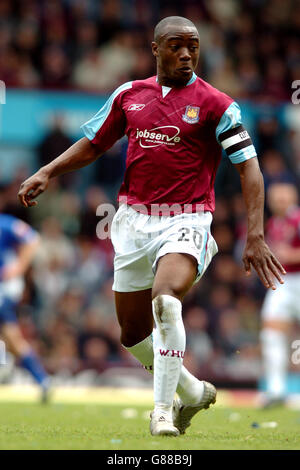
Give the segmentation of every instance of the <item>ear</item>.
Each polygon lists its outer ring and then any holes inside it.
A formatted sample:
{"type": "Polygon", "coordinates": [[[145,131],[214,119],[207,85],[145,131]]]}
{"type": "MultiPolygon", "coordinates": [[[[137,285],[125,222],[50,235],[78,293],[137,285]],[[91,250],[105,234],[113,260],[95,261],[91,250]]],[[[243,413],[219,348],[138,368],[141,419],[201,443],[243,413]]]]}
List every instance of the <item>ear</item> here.
{"type": "Polygon", "coordinates": [[[154,40],[151,44],[152,50],[153,55],[156,57],[158,56],[158,45],[154,40]]]}

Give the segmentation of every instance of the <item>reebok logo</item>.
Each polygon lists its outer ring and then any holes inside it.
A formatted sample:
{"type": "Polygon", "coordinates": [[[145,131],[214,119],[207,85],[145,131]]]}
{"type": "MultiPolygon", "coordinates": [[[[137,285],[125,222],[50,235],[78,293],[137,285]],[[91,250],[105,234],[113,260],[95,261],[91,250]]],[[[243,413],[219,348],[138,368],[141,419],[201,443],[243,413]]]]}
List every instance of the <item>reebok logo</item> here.
{"type": "Polygon", "coordinates": [[[132,104],[128,107],[128,111],[138,111],[142,110],[145,106],[145,104],[132,104]]]}
{"type": "Polygon", "coordinates": [[[164,350],[160,349],[159,351],[161,356],[173,357],[184,358],[184,351],[174,350],[164,350]]]}
{"type": "Polygon", "coordinates": [[[181,139],[179,136],[180,130],[177,126],[168,126],[163,126],[157,127],[149,130],[145,129],[144,131],[137,129],[136,134],[136,139],[139,139],[139,143],[141,147],[146,148],[150,148],[157,147],[162,145],[166,145],[173,146],[177,143],[179,143],[181,139]]]}

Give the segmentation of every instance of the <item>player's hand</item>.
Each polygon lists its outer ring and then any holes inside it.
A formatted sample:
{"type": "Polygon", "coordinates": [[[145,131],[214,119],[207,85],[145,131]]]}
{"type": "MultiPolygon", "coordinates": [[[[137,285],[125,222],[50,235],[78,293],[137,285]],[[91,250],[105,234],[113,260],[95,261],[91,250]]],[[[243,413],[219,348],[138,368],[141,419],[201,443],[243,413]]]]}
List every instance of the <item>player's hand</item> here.
{"type": "Polygon", "coordinates": [[[30,177],[21,184],[19,192],[18,197],[22,205],[26,207],[36,206],[38,202],[33,200],[37,197],[47,189],[49,182],[49,178],[47,174],[41,170],[30,177]]]}
{"type": "Polygon", "coordinates": [[[251,271],[251,265],[255,269],[259,277],[266,288],[271,288],[275,291],[276,287],[274,281],[276,278],[282,285],[284,282],[281,276],[282,275],[286,274],[286,271],[271,251],[263,239],[257,239],[249,240],[248,238],[245,248],[243,258],[244,267],[247,275],[250,275],[251,271]]]}

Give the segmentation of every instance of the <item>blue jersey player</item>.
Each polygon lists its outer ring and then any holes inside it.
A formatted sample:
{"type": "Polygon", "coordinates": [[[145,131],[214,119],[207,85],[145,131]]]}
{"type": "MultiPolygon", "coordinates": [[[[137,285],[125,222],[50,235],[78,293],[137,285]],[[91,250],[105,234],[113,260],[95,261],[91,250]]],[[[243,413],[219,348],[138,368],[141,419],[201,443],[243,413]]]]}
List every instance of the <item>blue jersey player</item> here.
{"type": "Polygon", "coordinates": [[[30,264],[39,245],[39,235],[29,225],[18,219],[10,215],[0,213],[0,333],[7,347],[17,358],[20,366],[29,371],[41,388],[43,402],[47,401],[49,384],[49,378],[43,367],[30,346],[24,338],[18,325],[16,314],[16,309],[22,295],[24,286],[24,275],[30,264]]]}

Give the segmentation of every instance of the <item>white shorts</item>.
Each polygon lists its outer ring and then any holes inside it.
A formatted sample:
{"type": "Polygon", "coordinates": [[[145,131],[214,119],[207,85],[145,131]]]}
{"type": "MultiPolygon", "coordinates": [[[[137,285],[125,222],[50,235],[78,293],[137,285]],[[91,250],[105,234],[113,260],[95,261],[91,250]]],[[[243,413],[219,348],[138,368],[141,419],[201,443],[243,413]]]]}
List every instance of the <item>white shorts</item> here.
{"type": "Polygon", "coordinates": [[[300,273],[287,273],[284,277],[284,284],[278,286],[276,290],[268,290],[262,308],[262,320],[272,320],[291,321],[296,320],[300,321],[300,301],[299,297],[300,287],[300,273]]]}
{"type": "Polygon", "coordinates": [[[148,289],[152,287],[158,259],[168,253],[186,253],[195,257],[198,263],[198,273],[195,283],[201,278],[208,266],[212,258],[218,251],[217,245],[210,232],[212,217],[211,212],[191,213],[185,213],[173,216],[156,216],[139,213],[126,204],[122,204],[115,215],[111,227],[111,237],[115,252],[114,265],[114,283],[112,289],[119,292],[130,292],[148,289]]]}

